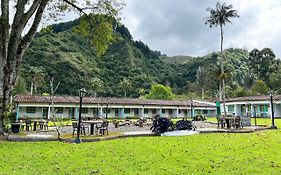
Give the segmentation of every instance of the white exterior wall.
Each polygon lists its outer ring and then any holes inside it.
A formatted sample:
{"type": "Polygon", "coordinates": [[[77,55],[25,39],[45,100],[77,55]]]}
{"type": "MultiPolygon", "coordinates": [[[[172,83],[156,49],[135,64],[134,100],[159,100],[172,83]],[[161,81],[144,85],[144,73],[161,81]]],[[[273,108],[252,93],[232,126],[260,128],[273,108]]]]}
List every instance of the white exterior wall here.
{"type": "Polygon", "coordinates": [[[33,118],[41,118],[42,116],[42,108],[40,108],[36,107],[35,110],[36,110],[35,113],[27,113],[27,107],[20,107],[19,110],[19,118],[24,118],[28,117],[33,118]]]}
{"type": "Polygon", "coordinates": [[[177,113],[177,115],[175,115],[179,118],[183,118],[187,116],[184,114],[184,109],[182,108],[178,108],[177,113]],[[180,112],[181,109],[181,114],[180,112]]]}
{"type": "MultiPolygon", "coordinates": [[[[249,102],[243,101],[239,102],[236,102],[226,103],[226,106],[233,105],[234,105],[234,108],[235,116],[241,116],[241,105],[243,105],[243,104],[252,106],[252,111],[247,111],[252,113],[251,117],[254,117],[255,114],[258,118],[259,117],[261,116],[259,106],[262,105],[269,105],[268,110],[268,116],[272,117],[271,116],[271,111],[270,102],[268,101],[251,101],[249,102]],[[255,112],[254,110],[255,107],[255,112]]],[[[275,101],[274,104],[274,116],[277,118],[281,118],[281,102],[279,101],[275,101]]],[[[223,107],[221,103],[221,109],[223,115],[223,107]]]]}
{"type": "Polygon", "coordinates": [[[278,118],[281,118],[281,104],[275,104],[274,107],[274,116],[278,118]]]}
{"type": "Polygon", "coordinates": [[[241,116],[241,105],[237,104],[235,105],[234,106],[234,112],[235,114],[233,115],[237,116],[241,116]]]}
{"type": "MultiPolygon", "coordinates": [[[[154,115],[156,114],[152,114],[152,110],[150,109],[148,109],[148,113],[146,115],[144,112],[143,117],[145,118],[152,117],[150,116],[154,115]]],[[[145,107],[145,109],[146,109],[146,108],[145,107]]]]}
{"type": "MultiPolygon", "coordinates": [[[[121,105],[109,105],[108,108],[110,108],[110,113],[108,113],[108,118],[115,118],[115,110],[119,110],[119,116],[117,117],[121,118],[122,116],[122,112],[121,112],[123,108],[129,108],[131,113],[125,114],[124,113],[124,117],[152,117],[161,111],[165,110],[165,113],[162,113],[162,116],[174,118],[175,117],[189,117],[190,111],[191,110],[187,107],[165,106],[134,105],[123,106],[121,105]],[[135,115],[134,110],[138,108],[138,115],[135,115]],[[148,109],[148,114],[144,114],[144,109],[148,109]],[[178,110],[179,109],[183,110],[182,111],[179,115],[178,110]],[[188,110],[188,114],[184,113],[184,110],[188,110]],[[156,110],[156,114],[152,113],[153,110],[156,110]],[[169,114],[169,110],[172,110],[172,114],[169,114]]],[[[20,103],[18,104],[19,108],[19,117],[26,117],[41,118],[43,114],[43,107],[49,108],[49,104],[29,103],[20,103]],[[36,111],[34,114],[30,114],[26,113],[26,110],[27,106],[30,107],[36,107],[36,111]]],[[[83,104],[82,108],[88,108],[88,113],[83,113],[81,114],[82,118],[91,118],[96,116],[96,113],[93,113],[94,110],[99,110],[99,114],[101,118],[105,118],[106,115],[103,109],[107,107],[104,105],[101,106],[96,104],[91,105],[89,104],[83,104]]],[[[70,107],[74,108],[74,116],[76,117],[76,113],[80,111],[76,108],[78,104],[60,104],[56,103],[54,107],[63,107],[63,113],[61,114],[55,114],[56,117],[70,118],[69,113],[69,109],[70,107]]],[[[217,113],[215,108],[194,107],[194,110],[199,109],[203,115],[203,110],[209,110],[211,111],[209,113],[213,114],[217,113]]],[[[52,118],[52,116],[49,117],[52,118]]]]}
{"type": "MultiPolygon", "coordinates": [[[[56,113],[55,111],[55,117],[58,118],[69,118],[69,109],[66,109],[64,106],[63,108],[63,113],[56,113]]],[[[50,115],[50,118],[54,117],[50,115]]],[[[52,112],[52,109],[51,110],[52,112]]]]}

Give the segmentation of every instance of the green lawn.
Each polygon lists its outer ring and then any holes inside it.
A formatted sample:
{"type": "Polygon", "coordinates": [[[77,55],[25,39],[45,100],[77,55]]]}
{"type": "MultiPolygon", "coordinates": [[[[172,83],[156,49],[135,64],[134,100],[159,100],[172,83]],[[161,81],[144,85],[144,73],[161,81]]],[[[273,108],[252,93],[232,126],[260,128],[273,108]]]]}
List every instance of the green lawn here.
{"type": "Polygon", "coordinates": [[[204,134],[181,137],[152,137],[123,139],[91,143],[83,143],[79,145],[55,142],[41,143],[28,143],[0,142],[0,174],[105,174],[180,174],[251,174],[281,174],[281,129],[274,131],[264,131],[248,134],[204,134]]]}

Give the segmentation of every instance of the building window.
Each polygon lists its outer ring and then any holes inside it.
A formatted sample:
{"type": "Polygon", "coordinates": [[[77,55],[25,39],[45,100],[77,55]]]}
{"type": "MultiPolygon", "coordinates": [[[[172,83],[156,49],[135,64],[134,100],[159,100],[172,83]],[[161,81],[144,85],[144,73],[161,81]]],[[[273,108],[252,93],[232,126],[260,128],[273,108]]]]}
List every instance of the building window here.
{"type": "Polygon", "coordinates": [[[134,109],[134,114],[137,115],[139,114],[139,110],[138,109],[134,109]]]}
{"type": "Polygon", "coordinates": [[[234,112],[234,105],[230,105],[229,107],[228,105],[228,112],[234,112]]]}
{"type": "Polygon", "coordinates": [[[165,114],[166,110],[165,112],[165,109],[162,109],[162,114],[165,114]]]}
{"type": "Polygon", "coordinates": [[[251,105],[248,105],[248,112],[249,112],[253,111],[251,109],[251,105]]]}
{"type": "Polygon", "coordinates": [[[173,112],[170,108],[168,111],[169,115],[172,115],[173,113],[173,112]]]}
{"type": "Polygon", "coordinates": [[[111,109],[109,108],[103,108],[103,113],[110,113],[111,109]]]}
{"type": "Polygon", "coordinates": [[[156,114],[157,112],[157,110],[156,109],[152,109],[152,114],[156,114]]]}
{"type": "Polygon", "coordinates": [[[203,114],[206,115],[208,114],[208,110],[203,110],[203,114]]]}
{"type": "Polygon", "coordinates": [[[148,109],[144,109],[144,114],[148,114],[149,112],[149,110],[148,109]]]}
{"type": "Polygon", "coordinates": [[[63,107],[57,107],[56,106],[55,111],[57,114],[62,114],[63,112],[63,107]]]}
{"type": "Polygon", "coordinates": [[[268,112],[268,105],[260,105],[260,111],[263,112],[268,112]]]}
{"type": "Polygon", "coordinates": [[[182,110],[180,109],[178,109],[178,114],[181,114],[182,112],[182,110]]]}
{"type": "Polygon", "coordinates": [[[81,111],[82,114],[87,114],[88,112],[88,108],[82,108],[81,111]]]}
{"type": "Polygon", "coordinates": [[[130,109],[129,108],[125,108],[124,111],[125,114],[130,114],[130,109]]]}
{"type": "Polygon", "coordinates": [[[27,107],[27,113],[32,114],[36,112],[36,108],[34,107],[27,107]]]}

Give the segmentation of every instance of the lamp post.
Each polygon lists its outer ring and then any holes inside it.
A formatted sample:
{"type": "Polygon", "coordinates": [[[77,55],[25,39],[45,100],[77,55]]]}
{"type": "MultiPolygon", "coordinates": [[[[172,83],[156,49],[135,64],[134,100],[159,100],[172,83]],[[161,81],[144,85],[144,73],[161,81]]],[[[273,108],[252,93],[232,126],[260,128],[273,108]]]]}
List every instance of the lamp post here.
{"type": "Polygon", "coordinates": [[[75,139],[75,143],[81,143],[80,136],[81,122],[81,118],[82,102],[84,95],[85,97],[86,92],[85,88],[81,88],[79,91],[80,104],[79,111],[78,123],[77,134],[77,138],[75,139]]]}
{"type": "Polygon", "coordinates": [[[271,129],[277,129],[277,128],[274,123],[274,113],[273,98],[273,94],[271,89],[270,94],[270,100],[271,110],[271,114],[272,124],[271,129]]]}
{"type": "Polygon", "coordinates": [[[193,99],[191,99],[191,119],[193,119],[193,99]]]}
{"type": "Polygon", "coordinates": [[[108,110],[109,108],[108,105],[109,107],[108,103],[108,99],[107,97],[106,110],[106,121],[108,117],[108,110]]]}
{"type": "Polygon", "coordinates": [[[253,114],[254,112],[253,116],[254,114],[255,126],[257,126],[256,114],[255,110],[256,112],[256,107],[254,105],[253,109],[254,108],[253,114]]]}

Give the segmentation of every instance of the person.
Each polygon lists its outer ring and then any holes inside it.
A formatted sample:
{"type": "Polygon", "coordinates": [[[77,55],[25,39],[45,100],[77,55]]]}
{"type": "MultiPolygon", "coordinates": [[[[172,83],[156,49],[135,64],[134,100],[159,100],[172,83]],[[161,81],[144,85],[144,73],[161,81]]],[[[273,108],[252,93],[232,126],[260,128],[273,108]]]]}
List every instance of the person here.
{"type": "Polygon", "coordinates": [[[157,128],[159,124],[158,124],[160,116],[159,114],[158,114],[154,116],[153,119],[153,123],[150,129],[151,130],[153,131],[151,132],[157,132],[156,129],[157,128]]]}

